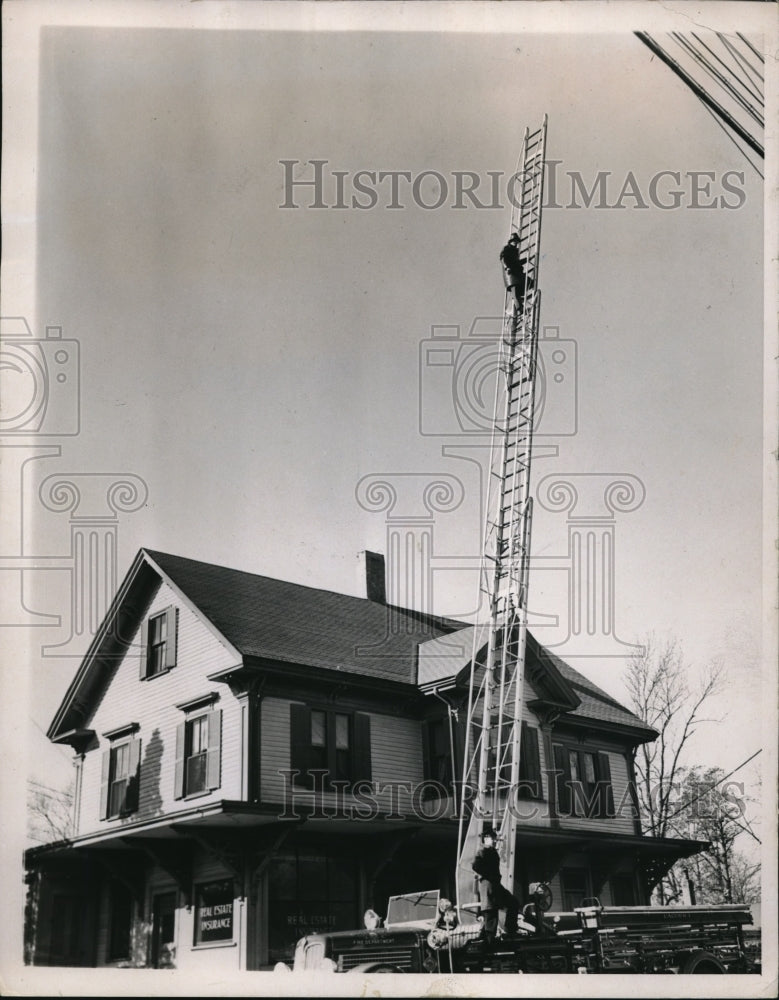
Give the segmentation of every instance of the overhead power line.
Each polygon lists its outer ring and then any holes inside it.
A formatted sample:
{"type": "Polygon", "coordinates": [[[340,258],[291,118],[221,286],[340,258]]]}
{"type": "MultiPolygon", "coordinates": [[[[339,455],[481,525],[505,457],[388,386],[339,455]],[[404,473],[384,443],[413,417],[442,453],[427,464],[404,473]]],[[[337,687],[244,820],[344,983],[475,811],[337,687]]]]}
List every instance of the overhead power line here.
{"type": "Polygon", "coordinates": [[[645,32],[635,32],[636,36],[689,87],[702,103],[714,113],[760,157],[764,159],[764,146],[753,136],[717,101],[671,56],[649,35],[645,32]]]}
{"type": "Polygon", "coordinates": [[[763,751],[761,747],[735,768],[723,776],[711,785],[707,785],[705,789],[699,794],[684,803],[684,805],[666,817],[666,823],[675,816],[688,809],[690,805],[707,795],[715,788],[744,767],[763,751]]]}
{"type": "MultiPolygon", "coordinates": [[[[728,66],[714,51],[704,40],[694,33],[692,33],[692,37],[703,47],[722,68],[722,69],[732,77],[736,84],[741,85],[753,99],[762,107],[764,106],[764,101],[761,93],[757,89],[753,90],[746,82],[733,71],[732,67],[728,66]]],[[[750,77],[749,83],[753,83],[750,77]]]]}
{"type": "Polygon", "coordinates": [[[673,33],[672,36],[679,46],[683,48],[726,92],[759,126],[763,127],[764,122],[762,117],[755,108],[752,102],[746,98],[712,65],[710,61],[685,38],[680,33],[673,33]]]}

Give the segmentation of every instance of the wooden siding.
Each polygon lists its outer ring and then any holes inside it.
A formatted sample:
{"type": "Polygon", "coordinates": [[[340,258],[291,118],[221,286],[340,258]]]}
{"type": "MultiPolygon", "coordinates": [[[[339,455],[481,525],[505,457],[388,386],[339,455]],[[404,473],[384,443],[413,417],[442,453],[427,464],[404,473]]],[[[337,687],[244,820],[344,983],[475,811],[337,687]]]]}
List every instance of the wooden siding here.
{"type": "MultiPolygon", "coordinates": [[[[400,811],[407,815],[411,808],[411,790],[423,782],[422,744],[421,723],[417,720],[407,719],[370,712],[370,721],[372,781],[380,786],[375,798],[380,811],[390,811],[392,794],[386,786],[392,782],[406,783],[410,788],[397,790],[396,799],[400,811]]],[[[290,769],[290,699],[267,697],[261,703],[261,801],[268,803],[283,803],[285,795],[285,779],[281,772],[290,769]]],[[[295,788],[294,801],[306,805],[314,802],[314,793],[295,788]]],[[[328,809],[336,804],[335,793],[322,793],[321,805],[328,809]]],[[[352,795],[345,795],[342,800],[346,806],[356,803],[352,795]]]]}
{"type": "Polygon", "coordinates": [[[91,724],[99,740],[99,746],[85,754],[77,833],[82,834],[119,828],[133,822],[181,812],[195,804],[204,805],[219,799],[239,799],[241,795],[241,739],[240,706],[226,685],[210,682],[206,674],[231,666],[234,660],[205,622],[190,610],[167,585],[161,583],[147,613],[153,615],[172,605],[179,608],[177,665],[168,672],[146,680],[140,680],[139,628],[127,653],[116,672],[93,716],[91,724]],[[222,710],[222,754],[220,787],[205,795],[189,800],[174,800],[174,778],[176,727],[186,717],[175,705],[211,692],[220,694],[214,707],[222,710]],[[141,741],[141,769],[138,810],[127,817],[108,820],[99,819],[102,753],[112,745],[102,734],[131,723],[138,723],[140,727],[136,735],[141,741]]]}

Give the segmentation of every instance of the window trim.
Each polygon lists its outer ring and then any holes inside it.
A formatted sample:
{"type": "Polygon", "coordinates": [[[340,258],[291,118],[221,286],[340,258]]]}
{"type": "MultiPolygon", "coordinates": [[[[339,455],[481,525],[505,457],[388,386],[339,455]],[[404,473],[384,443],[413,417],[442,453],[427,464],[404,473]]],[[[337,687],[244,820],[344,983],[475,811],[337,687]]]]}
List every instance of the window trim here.
{"type": "Polygon", "coordinates": [[[126,736],[134,736],[140,729],[140,724],[136,722],[132,722],[127,724],[105,732],[102,734],[104,738],[112,742],[126,736]]]}
{"type": "Polygon", "coordinates": [[[208,693],[188,700],[188,701],[179,703],[174,706],[187,714],[216,703],[220,698],[219,692],[210,692],[208,693]]]}

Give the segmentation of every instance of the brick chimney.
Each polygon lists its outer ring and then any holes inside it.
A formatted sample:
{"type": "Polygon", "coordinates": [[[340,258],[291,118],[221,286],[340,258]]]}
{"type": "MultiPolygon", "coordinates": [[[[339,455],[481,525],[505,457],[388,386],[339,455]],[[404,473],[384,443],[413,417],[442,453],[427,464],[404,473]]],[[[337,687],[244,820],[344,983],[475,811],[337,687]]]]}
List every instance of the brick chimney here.
{"type": "Polygon", "coordinates": [[[365,596],[371,601],[382,604],[386,604],[386,591],[385,560],[383,554],[367,551],[359,552],[359,562],[362,578],[365,584],[365,596]]]}

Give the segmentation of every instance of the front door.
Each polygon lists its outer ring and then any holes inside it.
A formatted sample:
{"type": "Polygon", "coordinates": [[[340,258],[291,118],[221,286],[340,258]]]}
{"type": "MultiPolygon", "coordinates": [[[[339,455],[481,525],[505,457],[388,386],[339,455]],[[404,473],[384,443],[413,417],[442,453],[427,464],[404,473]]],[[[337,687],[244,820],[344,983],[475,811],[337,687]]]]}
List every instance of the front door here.
{"type": "Polygon", "coordinates": [[[153,913],[152,946],[152,967],[157,968],[175,968],[175,923],[177,896],[176,891],[157,894],[153,897],[152,909],[153,913]]]}

